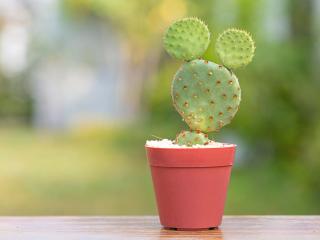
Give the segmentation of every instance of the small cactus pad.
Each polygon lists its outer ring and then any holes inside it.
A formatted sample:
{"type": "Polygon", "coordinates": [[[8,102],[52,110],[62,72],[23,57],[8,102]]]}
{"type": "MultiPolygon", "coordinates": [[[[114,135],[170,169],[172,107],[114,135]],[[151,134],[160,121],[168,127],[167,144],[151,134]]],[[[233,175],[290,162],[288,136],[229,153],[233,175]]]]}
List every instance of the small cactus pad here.
{"type": "Polygon", "coordinates": [[[195,130],[205,132],[210,132],[219,130],[222,127],[230,122],[238,110],[241,98],[241,92],[238,80],[234,73],[223,66],[204,60],[192,60],[194,61],[184,63],[177,72],[173,80],[171,92],[174,106],[189,126],[191,130],[195,130]]]}
{"type": "Polygon", "coordinates": [[[243,30],[233,29],[227,29],[221,34],[219,36],[216,43],[216,50],[221,60],[226,67],[233,69],[245,66],[246,65],[251,62],[254,55],[255,48],[253,39],[247,32],[243,30]]]}
{"type": "Polygon", "coordinates": [[[199,131],[181,131],[176,137],[175,143],[179,145],[185,145],[191,147],[189,146],[198,145],[205,145],[209,143],[209,140],[207,134],[202,133],[199,131]]]}
{"type": "Polygon", "coordinates": [[[167,52],[173,57],[183,60],[188,61],[196,59],[200,57],[206,50],[209,44],[210,38],[210,33],[205,23],[200,20],[196,18],[184,18],[177,21],[170,25],[166,32],[164,36],[164,46],[167,52]]]}

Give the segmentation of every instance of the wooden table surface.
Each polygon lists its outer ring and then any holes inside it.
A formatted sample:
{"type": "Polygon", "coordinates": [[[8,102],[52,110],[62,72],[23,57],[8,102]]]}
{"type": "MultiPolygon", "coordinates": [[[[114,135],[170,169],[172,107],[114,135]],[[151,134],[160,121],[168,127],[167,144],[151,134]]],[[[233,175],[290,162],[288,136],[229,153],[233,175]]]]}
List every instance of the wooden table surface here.
{"type": "Polygon", "coordinates": [[[30,239],[34,240],[39,239],[43,240],[48,239],[57,239],[61,240],[78,239],[83,239],[87,240],[96,239],[110,239],[114,240],[123,239],[217,239],[234,240],[238,239],[245,240],[263,240],[268,239],[276,240],[280,239],[293,240],[297,239],[302,240],[310,240],[308,239],[320,240],[320,216],[228,216],[224,217],[222,226],[218,229],[202,231],[185,231],[165,230],[160,225],[157,217],[149,216],[141,217],[0,217],[0,239],[30,239]]]}

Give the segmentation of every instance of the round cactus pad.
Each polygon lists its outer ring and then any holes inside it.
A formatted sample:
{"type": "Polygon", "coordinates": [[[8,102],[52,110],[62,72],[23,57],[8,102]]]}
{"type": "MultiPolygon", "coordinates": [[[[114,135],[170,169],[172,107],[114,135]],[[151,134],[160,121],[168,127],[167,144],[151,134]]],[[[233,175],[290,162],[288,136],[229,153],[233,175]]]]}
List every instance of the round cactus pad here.
{"type": "Polygon", "coordinates": [[[231,121],[238,109],[241,98],[241,91],[237,77],[233,73],[233,72],[222,66],[206,60],[193,60],[193,61],[185,63],[182,66],[177,72],[172,83],[172,95],[174,106],[189,126],[191,130],[196,130],[206,132],[216,131],[231,121]]]}
{"type": "Polygon", "coordinates": [[[200,20],[196,18],[185,18],[175,22],[171,25],[170,25],[165,34],[163,39],[164,43],[164,47],[169,54],[173,57],[183,60],[188,61],[196,59],[200,57],[206,50],[209,44],[210,38],[210,33],[205,23],[200,20]]]}
{"type": "Polygon", "coordinates": [[[175,143],[179,145],[193,146],[194,145],[205,145],[209,143],[209,140],[207,134],[205,134],[199,131],[182,131],[176,136],[175,143]]]}
{"type": "Polygon", "coordinates": [[[254,42],[251,36],[247,32],[243,30],[233,29],[227,29],[221,34],[219,36],[216,43],[216,50],[221,60],[226,67],[233,69],[245,66],[246,65],[251,62],[254,55],[255,45],[254,47],[254,42]]]}

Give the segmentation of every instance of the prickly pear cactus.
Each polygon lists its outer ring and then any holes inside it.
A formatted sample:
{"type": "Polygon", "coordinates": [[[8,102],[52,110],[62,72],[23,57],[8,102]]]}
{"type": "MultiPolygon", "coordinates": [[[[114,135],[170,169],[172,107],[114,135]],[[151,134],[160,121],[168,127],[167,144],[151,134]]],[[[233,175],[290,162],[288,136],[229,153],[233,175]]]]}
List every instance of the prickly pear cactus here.
{"type": "Polygon", "coordinates": [[[216,43],[216,50],[220,58],[225,66],[229,68],[233,69],[245,66],[252,61],[253,55],[254,57],[254,52],[255,48],[254,43],[250,34],[243,30],[233,29],[229,29],[220,34],[216,43]]]}
{"type": "Polygon", "coordinates": [[[173,23],[167,30],[164,36],[164,46],[168,53],[173,57],[183,60],[187,61],[195,59],[201,56],[206,50],[209,44],[210,38],[210,33],[206,25],[200,20],[196,18],[184,18],[173,23]]]}
{"type": "Polygon", "coordinates": [[[241,91],[237,77],[229,70],[222,66],[206,60],[195,60],[183,64],[174,77],[172,85],[172,94],[174,106],[189,126],[191,130],[198,130],[204,132],[216,131],[230,122],[238,110],[241,98],[241,91]]]}
{"type": "Polygon", "coordinates": [[[205,134],[199,131],[182,131],[176,136],[175,143],[181,145],[191,146],[194,145],[205,145],[209,143],[209,140],[207,134],[205,134]]]}
{"type": "Polygon", "coordinates": [[[229,123],[233,118],[238,110],[241,99],[241,91],[238,80],[233,71],[233,69],[247,65],[253,59],[255,48],[254,43],[251,37],[246,31],[234,29],[229,29],[223,32],[218,38],[216,44],[216,50],[223,64],[222,66],[206,60],[198,59],[208,47],[210,35],[206,25],[201,21],[195,18],[185,18],[174,23],[169,27],[164,37],[164,47],[171,56],[185,61],[175,75],[172,84],[171,92],[174,106],[192,131],[184,131],[177,135],[175,142],[180,145],[184,145],[191,146],[197,144],[208,144],[209,140],[205,133],[216,131],[229,123]]]}

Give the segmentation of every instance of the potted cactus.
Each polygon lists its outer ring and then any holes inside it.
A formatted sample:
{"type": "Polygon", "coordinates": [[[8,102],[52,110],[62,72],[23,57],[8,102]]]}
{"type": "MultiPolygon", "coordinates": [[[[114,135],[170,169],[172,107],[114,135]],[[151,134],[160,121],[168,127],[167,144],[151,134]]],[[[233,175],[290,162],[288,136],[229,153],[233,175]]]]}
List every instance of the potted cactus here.
{"type": "Polygon", "coordinates": [[[238,110],[241,98],[241,89],[237,78],[233,70],[246,65],[252,60],[255,48],[252,38],[246,31],[237,29],[228,29],[219,35],[216,42],[216,51],[221,61],[221,65],[201,58],[210,43],[210,33],[207,26],[200,20],[196,18],[184,18],[173,23],[166,31],[163,40],[166,51],[173,57],[183,61],[182,65],[173,78],[171,90],[173,105],[190,129],[178,133],[174,141],[165,140],[147,141],[146,148],[154,186],[160,220],[161,224],[166,228],[185,229],[206,229],[216,227],[221,224],[228,184],[235,153],[236,145],[216,142],[208,138],[208,133],[218,131],[224,126],[230,123],[238,110]]]}

